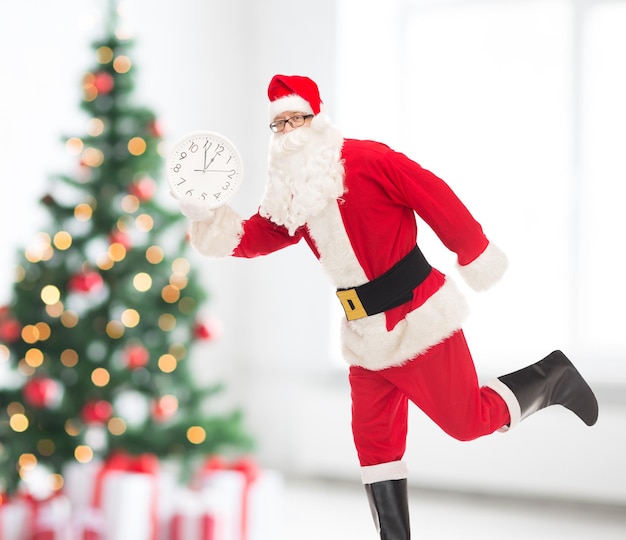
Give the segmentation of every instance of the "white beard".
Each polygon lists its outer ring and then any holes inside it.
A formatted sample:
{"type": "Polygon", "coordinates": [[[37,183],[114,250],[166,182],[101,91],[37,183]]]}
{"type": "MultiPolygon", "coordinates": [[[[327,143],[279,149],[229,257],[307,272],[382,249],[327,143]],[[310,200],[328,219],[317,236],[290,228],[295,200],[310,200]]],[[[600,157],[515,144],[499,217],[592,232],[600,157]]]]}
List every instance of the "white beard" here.
{"type": "Polygon", "coordinates": [[[329,202],[334,201],[344,193],[344,169],[341,157],[343,138],[338,129],[331,125],[325,114],[321,113],[313,121],[309,128],[299,128],[287,133],[273,134],[270,144],[268,179],[260,207],[260,213],[275,223],[286,227],[291,235],[310,218],[319,214],[329,202]]]}

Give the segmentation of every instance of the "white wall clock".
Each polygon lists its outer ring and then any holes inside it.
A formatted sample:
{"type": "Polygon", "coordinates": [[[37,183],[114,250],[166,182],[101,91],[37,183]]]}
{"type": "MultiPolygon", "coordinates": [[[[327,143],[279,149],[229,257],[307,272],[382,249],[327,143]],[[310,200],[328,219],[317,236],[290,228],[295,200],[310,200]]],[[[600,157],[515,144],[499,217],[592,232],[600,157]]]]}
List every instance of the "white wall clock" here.
{"type": "Polygon", "coordinates": [[[173,196],[182,201],[186,199],[201,204],[206,204],[208,208],[216,208],[226,203],[235,193],[241,185],[243,173],[243,164],[239,153],[235,145],[226,137],[218,133],[210,131],[196,131],[186,135],[175,144],[167,159],[167,177],[173,196]]]}

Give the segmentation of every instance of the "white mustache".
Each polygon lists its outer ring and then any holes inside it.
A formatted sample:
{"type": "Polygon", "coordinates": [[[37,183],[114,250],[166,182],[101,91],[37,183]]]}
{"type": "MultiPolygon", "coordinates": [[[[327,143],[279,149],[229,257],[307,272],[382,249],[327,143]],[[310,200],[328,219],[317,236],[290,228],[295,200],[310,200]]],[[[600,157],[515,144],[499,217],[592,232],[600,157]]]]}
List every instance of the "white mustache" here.
{"type": "Polygon", "coordinates": [[[271,145],[272,153],[291,154],[301,150],[311,139],[311,134],[309,129],[296,129],[288,133],[276,134],[273,135],[271,145]]]}

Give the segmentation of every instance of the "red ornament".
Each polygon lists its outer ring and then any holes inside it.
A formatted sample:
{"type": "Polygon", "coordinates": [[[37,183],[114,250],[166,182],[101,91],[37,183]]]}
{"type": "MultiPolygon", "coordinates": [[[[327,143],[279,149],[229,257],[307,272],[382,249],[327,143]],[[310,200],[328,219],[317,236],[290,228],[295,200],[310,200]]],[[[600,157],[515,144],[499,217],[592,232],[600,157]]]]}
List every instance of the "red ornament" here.
{"type": "Polygon", "coordinates": [[[11,343],[17,341],[21,334],[22,324],[12,317],[9,307],[5,305],[0,307],[0,341],[7,343],[11,343]]]}
{"type": "Polygon", "coordinates": [[[161,397],[152,403],[152,416],[155,421],[160,422],[165,422],[172,418],[176,413],[178,409],[178,401],[174,395],[166,395],[161,397]]]}
{"type": "Polygon", "coordinates": [[[95,74],[94,78],[93,85],[97,90],[101,94],[107,94],[111,92],[114,86],[114,78],[110,73],[106,72],[100,72],[95,74]]]}
{"type": "Polygon", "coordinates": [[[113,411],[112,405],[107,400],[97,400],[95,401],[90,401],[85,404],[81,412],[81,419],[87,424],[104,424],[111,418],[113,411]]]}
{"type": "Polygon", "coordinates": [[[23,387],[22,391],[25,401],[30,405],[36,408],[47,408],[54,404],[57,400],[60,394],[60,386],[55,380],[41,377],[31,378],[23,387]]]}
{"type": "Polygon", "coordinates": [[[137,369],[143,367],[148,363],[149,359],[149,354],[148,350],[144,347],[140,345],[133,345],[126,348],[124,353],[125,357],[126,366],[130,369],[137,369]]]}
{"type": "Polygon", "coordinates": [[[135,196],[141,201],[151,201],[156,191],[156,183],[152,178],[148,177],[143,177],[129,186],[128,191],[130,194],[135,196]]]}
{"type": "Polygon", "coordinates": [[[148,131],[151,135],[155,137],[160,138],[162,137],[162,131],[160,123],[156,120],[152,120],[148,125],[148,131]]]}
{"type": "Polygon", "coordinates": [[[12,318],[9,317],[5,318],[0,318],[0,341],[7,343],[12,343],[18,340],[21,334],[22,326],[18,321],[12,318]]]}
{"type": "Polygon", "coordinates": [[[203,322],[197,322],[193,329],[194,337],[201,340],[213,340],[218,339],[221,335],[223,330],[222,326],[221,321],[214,319],[209,319],[203,322]]]}
{"type": "Polygon", "coordinates": [[[128,235],[118,230],[116,230],[110,233],[109,240],[110,244],[118,243],[124,246],[126,250],[130,249],[131,245],[130,239],[128,235]]]}
{"type": "Polygon", "coordinates": [[[87,293],[101,289],[103,282],[102,276],[98,272],[92,271],[86,271],[88,272],[76,274],[69,279],[68,288],[71,292],[80,292],[87,293]]]}

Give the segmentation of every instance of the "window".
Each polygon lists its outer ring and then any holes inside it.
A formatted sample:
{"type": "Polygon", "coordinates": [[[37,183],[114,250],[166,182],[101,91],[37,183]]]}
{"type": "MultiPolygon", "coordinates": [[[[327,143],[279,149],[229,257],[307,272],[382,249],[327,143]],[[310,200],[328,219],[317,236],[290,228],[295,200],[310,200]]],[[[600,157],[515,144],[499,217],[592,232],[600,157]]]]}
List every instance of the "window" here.
{"type": "MultiPolygon", "coordinates": [[[[480,370],[498,374],[510,364],[526,364],[555,348],[564,348],[591,378],[626,382],[626,372],[621,365],[626,357],[626,316],[620,307],[626,303],[625,252],[621,246],[626,227],[623,208],[626,197],[626,166],[622,157],[626,143],[626,34],[626,1],[544,0],[375,1],[371,0],[341,0],[339,10],[338,121],[347,136],[378,139],[403,152],[447,181],[480,221],[491,240],[505,249],[512,263],[508,274],[495,291],[478,295],[468,292],[473,313],[465,328],[480,370]]],[[[454,260],[424,224],[419,233],[420,244],[433,264],[461,282],[454,270],[454,260]]]]}

